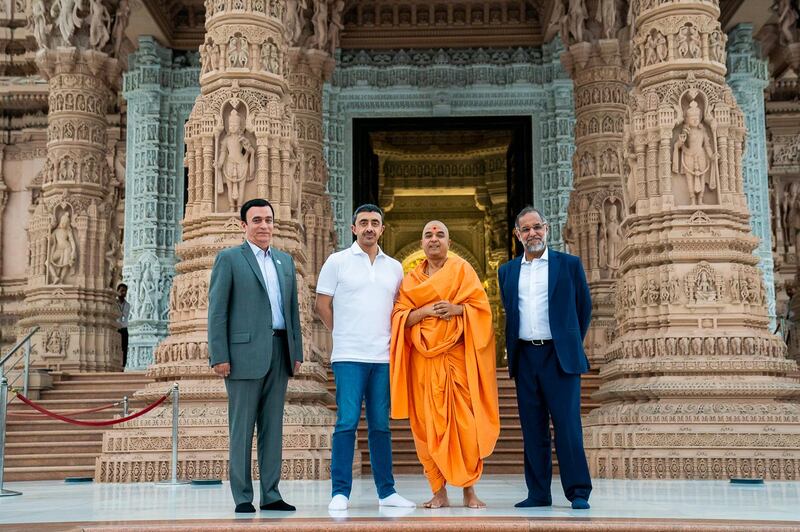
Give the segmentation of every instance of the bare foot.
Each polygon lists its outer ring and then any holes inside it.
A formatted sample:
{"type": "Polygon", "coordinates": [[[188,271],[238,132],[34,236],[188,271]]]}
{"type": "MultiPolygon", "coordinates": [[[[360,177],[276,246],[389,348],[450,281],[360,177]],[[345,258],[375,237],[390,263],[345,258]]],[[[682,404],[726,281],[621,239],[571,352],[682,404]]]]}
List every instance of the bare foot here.
{"type": "Polygon", "coordinates": [[[463,491],[464,506],[468,508],[475,509],[482,509],[486,508],[486,504],[478,498],[475,492],[473,487],[465,487],[463,491]]]}
{"type": "Polygon", "coordinates": [[[422,504],[424,508],[435,509],[446,507],[449,507],[449,501],[447,495],[446,489],[447,488],[443,487],[435,493],[432,499],[422,504]]]}

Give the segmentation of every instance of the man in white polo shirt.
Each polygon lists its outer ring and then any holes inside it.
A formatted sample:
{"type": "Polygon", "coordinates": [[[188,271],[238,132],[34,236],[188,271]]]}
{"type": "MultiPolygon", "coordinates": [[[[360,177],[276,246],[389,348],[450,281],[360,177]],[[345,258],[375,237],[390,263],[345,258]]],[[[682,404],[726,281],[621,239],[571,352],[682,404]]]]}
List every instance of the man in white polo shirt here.
{"type": "Polygon", "coordinates": [[[371,467],[381,506],[414,507],[414,503],[396,493],[392,471],[391,435],[389,425],[390,400],[389,377],[389,351],[391,335],[391,315],[396,295],[403,276],[402,265],[382,252],[377,242],[384,230],[383,213],[377,205],[365,204],[355,209],[352,228],[356,240],[351,247],[329,256],[322,268],[317,281],[316,311],[327,328],[333,332],[333,348],[331,359],[336,387],[337,419],[332,442],[332,461],[331,465],[332,497],[329,510],[345,510],[349,507],[352,482],[352,467],[356,433],[361,413],[362,402],[366,402],[366,411],[371,467]]]}

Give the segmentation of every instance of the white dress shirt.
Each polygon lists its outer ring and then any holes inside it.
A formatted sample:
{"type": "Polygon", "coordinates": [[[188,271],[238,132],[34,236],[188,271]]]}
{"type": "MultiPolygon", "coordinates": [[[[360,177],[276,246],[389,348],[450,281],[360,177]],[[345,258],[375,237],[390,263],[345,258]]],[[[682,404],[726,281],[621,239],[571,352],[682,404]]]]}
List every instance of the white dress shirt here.
{"type": "Polygon", "coordinates": [[[540,258],[529,261],[522,255],[518,289],[518,308],[520,320],[519,329],[519,338],[523,340],[537,340],[552,339],[552,335],[549,322],[548,307],[548,249],[546,248],[540,258]]]}
{"type": "Polygon", "coordinates": [[[258,263],[264,280],[267,287],[267,292],[270,302],[272,317],[272,329],[286,329],[285,321],[282,310],[282,298],[277,270],[272,258],[271,251],[271,247],[264,251],[248,240],[250,246],[258,263]]]}

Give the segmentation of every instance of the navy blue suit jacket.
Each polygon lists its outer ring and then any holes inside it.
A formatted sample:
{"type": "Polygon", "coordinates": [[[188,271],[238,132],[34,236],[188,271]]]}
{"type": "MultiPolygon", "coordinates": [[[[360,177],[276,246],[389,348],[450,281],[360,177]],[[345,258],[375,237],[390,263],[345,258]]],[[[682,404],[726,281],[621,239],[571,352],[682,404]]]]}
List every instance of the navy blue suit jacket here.
{"type": "MultiPolygon", "coordinates": [[[[588,330],[591,317],[591,297],[582,264],[578,257],[548,249],[548,316],[555,350],[562,370],[568,374],[581,374],[589,371],[589,364],[583,346],[583,340],[588,330]]],[[[519,324],[518,288],[522,255],[500,266],[498,273],[501,296],[506,316],[505,325],[508,366],[511,377],[516,377],[519,324]]]]}

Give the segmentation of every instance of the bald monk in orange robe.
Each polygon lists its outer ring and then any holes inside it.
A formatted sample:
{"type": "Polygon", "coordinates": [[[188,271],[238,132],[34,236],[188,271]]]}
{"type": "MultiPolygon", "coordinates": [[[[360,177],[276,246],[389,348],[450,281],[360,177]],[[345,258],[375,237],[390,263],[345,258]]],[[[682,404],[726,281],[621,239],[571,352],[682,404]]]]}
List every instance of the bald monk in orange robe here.
{"type": "Polygon", "coordinates": [[[464,506],[471,508],[484,508],[485,504],[477,497],[473,487],[481,477],[484,459],[493,452],[500,428],[495,359],[495,341],[489,300],[477,275],[467,262],[456,256],[448,257],[449,235],[446,226],[438,221],[431,221],[424,228],[421,244],[426,257],[402,282],[392,316],[392,335],[390,356],[391,392],[391,416],[396,419],[409,418],[417,453],[434,495],[424,506],[431,509],[449,506],[445,484],[449,483],[464,488],[464,506]]]}

